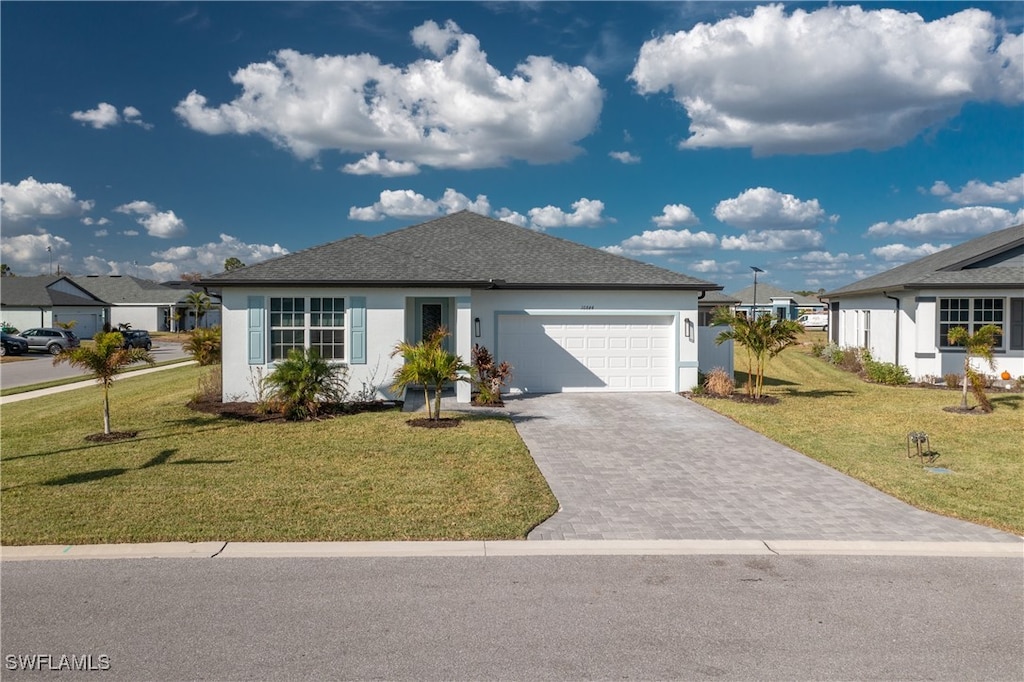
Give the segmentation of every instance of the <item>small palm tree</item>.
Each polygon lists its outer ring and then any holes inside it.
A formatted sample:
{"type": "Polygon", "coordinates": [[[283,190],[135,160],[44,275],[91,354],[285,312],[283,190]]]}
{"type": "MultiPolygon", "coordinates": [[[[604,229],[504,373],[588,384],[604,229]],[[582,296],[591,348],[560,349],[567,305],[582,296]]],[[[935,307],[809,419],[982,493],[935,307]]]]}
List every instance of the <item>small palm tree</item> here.
{"type": "Polygon", "coordinates": [[[714,340],[717,345],[731,339],[743,347],[746,355],[748,377],[746,387],[748,396],[757,399],[762,396],[765,369],[769,361],[785,349],[796,342],[797,336],[802,330],[802,326],[795,321],[774,318],[770,315],[763,315],[753,320],[734,313],[726,308],[719,308],[713,318],[713,325],[728,325],[729,329],[720,332],[714,340]]]}
{"type": "Polygon", "coordinates": [[[424,398],[429,419],[435,421],[440,418],[441,395],[445,384],[460,380],[469,380],[468,374],[472,368],[463,361],[461,357],[451,353],[445,349],[443,343],[448,334],[447,328],[441,325],[426,339],[416,344],[406,341],[398,342],[391,355],[401,355],[405,362],[394,374],[391,388],[397,394],[414,385],[422,385],[424,393],[424,398]],[[429,389],[433,390],[433,411],[429,394],[429,389]]]}
{"type": "Polygon", "coordinates": [[[152,365],[155,361],[149,351],[141,348],[123,348],[124,338],[119,332],[100,332],[93,337],[94,345],[66,349],[54,358],[53,365],[64,363],[92,372],[103,387],[103,410],[104,434],[110,434],[109,389],[115,377],[122,368],[137,362],[145,362],[152,365]]]}
{"type": "Polygon", "coordinates": [[[320,356],[317,349],[310,349],[293,349],[286,360],[278,363],[272,373],[268,375],[264,381],[269,388],[269,397],[271,401],[280,405],[281,410],[288,419],[316,419],[323,404],[342,402],[345,393],[346,383],[342,366],[332,364],[320,356]]]}
{"type": "Polygon", "coordinates": [[[192,292],[184,297],[184,301],[191,306],[194,311],[195,317],[194,329],[198,327],[202,315],[209,310],[211,302],[209,297],[204,292],[192,292]]]}
{"type": "Polygon", "coordinates": [[[982,376],[973,368],[971,360],[976,357],[985,360],[990,368],[994,370],[995,366],[993,349],[1003,331],[997,325],[987,324],[976,330],[974,334],[970,334],[965,327],[956,327],[950,330],[948,336],[949,343],[955,345],[962,345],[965,349],[964,373],[961,409],[968,410],[967,393],[969,383],[983,411],[992,412],[992,407],[984,392],[984,382],[982,376]]]}

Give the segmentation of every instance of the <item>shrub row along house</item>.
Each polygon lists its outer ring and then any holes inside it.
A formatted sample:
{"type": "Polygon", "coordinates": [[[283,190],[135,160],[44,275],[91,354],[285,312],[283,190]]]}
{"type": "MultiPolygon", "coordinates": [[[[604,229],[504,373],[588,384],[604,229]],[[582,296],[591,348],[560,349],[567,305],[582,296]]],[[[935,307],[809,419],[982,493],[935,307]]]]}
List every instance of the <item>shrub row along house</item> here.
{"type": "MultiPolygon", "coordinates": [[[[258,380],[293,349],[315,348],[322,356],[348,365],[350,388],[372,387],[383,394],[402,358],[391,355],[398,340],[421,340],[441,325],[450,330],[450,350],[468,360],[474,343],[488,348],[496,358],[514,366],[509,389],[522,392],[601,391],[681,391],[697,384],[698,360],[697,339],[698,299],[722,286],[472,213],[464,211],[371,238],[358,235],[207,278],[199,283],[221,294],[223,322],[223,392],[225,399],[255,400],[258,380]]],[[[471,387],[459,381],[456,399],[468,403],[471,387]]]]}
{"type": "Polygon", "coordinates": [[[996,373],[1008,372],[1014,377],[1024,376],[1024,224],[991,233],[824,294],[830,303],[830,338],[837,345],[869,348],[876,360],[905,366],[913,378],[938,377],[963,371],[964,348],[950,343],[949,331],[962,326],[972,333],[988,323],[1002,330],[995,352],[996,373]]]}

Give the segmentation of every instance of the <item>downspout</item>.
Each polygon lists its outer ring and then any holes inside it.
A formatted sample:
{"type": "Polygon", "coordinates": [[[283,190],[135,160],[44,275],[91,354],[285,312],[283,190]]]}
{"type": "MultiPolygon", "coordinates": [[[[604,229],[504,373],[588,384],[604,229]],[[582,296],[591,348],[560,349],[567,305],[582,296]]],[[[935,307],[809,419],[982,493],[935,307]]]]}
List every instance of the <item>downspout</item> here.
{"type": "Polygon", "coordinates": [[[895,360],[894,364],[898,366],[900,365],[900,359],[899,355],[900,349],[900,299],[896,297],[889,296],[885,290],[882,295],[896,302],[895,348],[895,360]]]}

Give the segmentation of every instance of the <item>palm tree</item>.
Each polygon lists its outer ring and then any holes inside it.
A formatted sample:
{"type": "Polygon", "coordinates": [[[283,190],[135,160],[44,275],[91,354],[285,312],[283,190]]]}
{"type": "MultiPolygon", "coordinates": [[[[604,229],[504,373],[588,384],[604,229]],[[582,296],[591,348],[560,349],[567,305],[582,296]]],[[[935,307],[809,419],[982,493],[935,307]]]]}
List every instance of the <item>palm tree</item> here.
{"type": "Polygon", "coordinates": [[[94,374],[97,380],[103,387],[103,408],[104,434],[110,434],[109,388],[120,369],[136,362],[145,362],[151,365],[155,362],[150,352],[142,348],[123,348],[124,338],[119,332],[100,332],[93,337],[95,343],[90,346],[83,345],[77,348],[66,349],[54,358],[53,365],[65,363],[75,367],[87,370],[94,374]]]}
{"type": "Polygon", "coordinates": [[[270,388],[272,401],[279,403],[286,417],[290,419],[316,419],[321,406],[326,403],[340,403],[345,393],[346,383],[343,366],[333,364],[321,357],[316,349],[292,349],[287,359],[277,363],[274,370],[265,380],[266,385],[270,388]]]}
{"type": "Polygon", "coordinates": [[[193,308],[195,315],[195,323],[193,329],[199,326],[200,317],[210,308],[210,299],[205,293],[193,291],[184,297],[184,301],[193,308]]]}
{"type": "Polygon", "coordinates": [[[774,318],[770,315],[763,315],[753,320],[735,313],[726,308],[721,308],[715,311],[713,325],[726,325],[730,328],[720,332],[714,340],[717,345],[731,339],[743,347],[746,355],[748,378],[746,388],[748,396],[757,399],[762,395],[765,369],[769,361],[787,347],[794,344],[802,327],[795,321],[774,318]]]}
{"type": "Polygon", "coordinates": [[[1001,328],[991,323],[978,328],[972,336],[965,327],[955,327],[948,332],[948,339],[950,344],[964,346],[965,350],[963,389],[960,409],[968,410],[967,397],[968,383],[969,383],[983,411],[989,412],[993,409],[984,392],[984,383],[982,377],[973,367],[971,361],[976,357],[986,361],[990,369],[995,369],[993,349],[1002,333],[1001,328]]]}
{"type": "Polygon", "coordinates": [[[422,385],[429,420],[437,421],[440,416],[441,394],[445,384],[460,380],[468,380],[467,374],[472,368],[458,356],[451,353],[444,348],[443,343],[448,334],[446,327],[440,325],[427,339],[415,344],[408,341],[400,341],[395,347],[391,355],[402,355],[404,363],[394,374],[391,388],[397,394],[414,385],[422,385]],[[432,411],[429,389],[434,389],[434,407],[432,411]]]}

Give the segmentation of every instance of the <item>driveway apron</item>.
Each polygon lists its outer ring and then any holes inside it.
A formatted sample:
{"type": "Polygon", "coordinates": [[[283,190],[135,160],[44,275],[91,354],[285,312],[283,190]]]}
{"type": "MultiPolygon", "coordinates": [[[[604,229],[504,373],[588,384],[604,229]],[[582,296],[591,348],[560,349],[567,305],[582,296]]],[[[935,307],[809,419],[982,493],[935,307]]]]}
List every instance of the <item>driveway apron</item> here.
{"type": "Polygon", "coordinates": [[[678,395],[664,393],[562,394],[514,397],[505,401],[516,427],[560,503],[560,511],[529,533],[529,540],[637,540],[670,539],[983,542],[1021,542],[1018,537],[992,529],[918,510],[678,395]]]}

